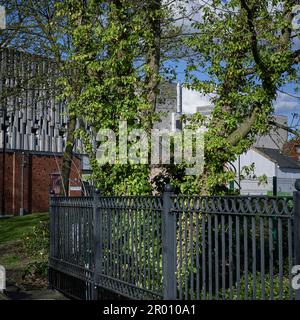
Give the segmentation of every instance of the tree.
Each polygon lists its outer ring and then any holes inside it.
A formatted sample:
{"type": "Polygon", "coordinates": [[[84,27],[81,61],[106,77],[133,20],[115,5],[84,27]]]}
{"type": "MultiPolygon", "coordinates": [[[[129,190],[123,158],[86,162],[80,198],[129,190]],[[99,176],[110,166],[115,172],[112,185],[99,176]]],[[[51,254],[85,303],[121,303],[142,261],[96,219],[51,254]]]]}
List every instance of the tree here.
{"type": "MultiPolygon", "coordinates": [[[[30,54],[27,55],[23,54],[19,66],[15,64],[14,68],[21,68],[24,59],[28,59],[31,61],[42,61],[43,58],[51,61],[52,70],[50,74],[35,74],[33,78],[25,77],[19,80],[15,86],[1,91],[1,101],[5,101],[10,96],[16,96],[21,95],[24,90],[33,90],[40,87],[44,87],[48,92],[51,99],[59,99],[61,92],[62,94],[61,85],[57,81],[59,77],[63,77],[75,90],[80,91],[76,81],[76,74],[69,71],[73,69],[65,61],[71,46],[71,39],[66,34],[66,23],[63,17],[58,14],[61,1],[41,1],[29,0],[27,1],[9,0],[1,2],[7,10],[8,24],[7,28],[2,34],[3,42],[6,47],[13,48],[30,54]]],[[[75,131],[77,118],[74,114],[70,113],[68,118],[68,122],[66,136],[66,147],[63,154],[63,159],[61,168],[62,182],[62,193],[68,194],[70,173],[75,139],[75,131]]],[[[64,102],[68,105],[68,100],[64,102]]]]}
{"type": "Polygon", "coordinates": [[[202,124],[207,123],[207,131],[205,137],[205,172],[193,182],[196,190],[203,193],[209,193],[224,192],[226,183],[234,178],[234,173],[224,169],[227,162],[234,160],[236,156],[246,151],[252,144],[257,134],[264,134],[268,132],[274,109],[272,103],[277,94],[277,89],[290,81],[298,79],[297,74],[300,50],[294,50],[294,40],[297,36],[292,27],[293,15],[292,11],[297,2],[293,0],[279,1],[271,1],[233,0],[227,1],[213,0],[205,3],[201,20],[192,24],[198,32],[187,40],[187,44],[198,53],[197,60],[191,60],[186,73],[187,86],[208,94],[215,93],[213,101],[215,106],[210,121],[196,114],[191,121],[192,124],[202,124]],[[204,73],[208,76],[206,80],[199,79],[199,73],[204,73]]]}
{"type": "Polygon", "coordinates": [[[26,17],[23,13],[18,10],[18,6],[20,5],[20,1],[16,0],[1,0],[0,5],[5,7],[6,19],[6,28],[0,30],[0,50],[12,45],[19,48],[23,48],[27,45],[29,36],[24,34],[23,31],[26,24],[26,17]]]}
{"type": "MultiPolygon", "coordinates": [[[[60,77],[60,84],[53,80],[51,85],[55,84],[55,94],[64,88],[61,98],[66,101],[68,108],[67,140],[61,170],[63,186],[62,192],[68,194],[69,178],[76,132],[75,127],[78,119],[82,128],[92,127],[92,136],[99,128],[99,124],[115,130],[119,119],[127,120],[130,126],[134,126],[138,123],[150,132],[153,122],[159,118],[155,111],[161,76],[164,71],[162,61],[171,57],[166,52],[180,51],[179,41],[173,41],[179,37],[182,28],[173,26],[171,5],[172,1],[168,3],[155,0],[146,2],[140,1],[85,1],[81,2],[71,1],[39,1],[31,0],[19,2],[20,1],[2,1],[8,7],[11,2],[14,14],[25,17],[19,24],[18,35],[14,34],[10,27],[8,31],[12,40],[11,47],[15,47],[24,51],[37,53],[53,60],[60,77]],[[17,39],[27,39],[22,47],[17,45],[21,42],[17,39]]],[[[148,169],[144,166],[143,170],[133,169],[131,165],[125,169],[123,165],[125,180],[128,174],[133,177],[136,170],[145,177],[148,169]]],[[[31,82],[31,87],[42,85],[48,77],[42,76],[31,82]]],[[[16,95],[23,90],[23,83],[13,90],[9,89],[9,95],[16,95]]],[[[100,179],[98,170],[94,167],[98,175],[98,180],[107,180],[107,176],[100,179]]],[[[148,181],[142,188],[148,190],[148,181]]],[[[112,172],[106,168],[102,172],[112,172]]],[[[175,2],[182,3],[186,2],[179,0],[175,2]]],[[[2,91],[3,100],[6,96],[2,91]]],[[[117,172],[123,171],[116,167],[117,172]]],[[[86,135],[86,130],[80,130],[86,135]]]]}
{"type": "Polygon", "coordinates": [[[104,1],[87,1],[83,4],[74,6],[72,1],[66,1],[60,7],[60,15],[64,17],[67,22],[68,37],[72,40],[72,44],[66,64],[72,67],[76,75],[76,81],[80,86],[80,94],[75,93],[74,88],[62,77],[65,88],[63,96],[69,100],[69,112],[77,116],[81,116],[88,125],[91,130],[80,130],[80,135],[85,142],[86,150],[90,157],[90,162],[94,170],[94,177],[101,189],[111,190],[106,186],[113,177],[115,172],[122,172],[123,179],[118,174],[117,179],[122,180],[132,173],[133,167],[124,165],[122,171],[117,164],[114,169],[110,166],[100,168],[95,158],[95,150],[92,146],[91,142],[100,128],[110,129],[117,131],[120,120],[126,120],[129,126],[138,126],[137,116],[145,105],[137,92],[139,77],[138,71],[134,66],[134,59],[138,54],[141,28],[137,23],[139,17],[136,13],[135,1],[112,1],[108,3],[104,1]],[[81,18],[81,25],[76,21],[81,18]]]}
{"type": "Polygon", "coordinates": [[[64,184],[67,190],[70,164],[75,136],[75,124],[78,119],[82,125],[80,133],[85,142],[95,173],[96,179],[107,192],[127,192],[139,193],[137,189],[127,189],[128,185],[136,185],[139,180],[141,192],[150,192],[148,180],[149,167],[120,163],[99,169],[95,157],[95,149],[90,143],[99,128],[108,128],[117,131],[119,120],[126,120],[130,128],[144,127],[149,132],[156,118],[155,111],[160,82],[169,71],[165,63],[173,59],[188,59],[189,63],[186,73],[186,86],[208,94],[213,93],[215,106],[211,120],[197,114],[189,120],[189,125],[196,128],[203,124],[207,126],[205,154],[206,161],[204,174],[195,179],[183,176],[181,167],[169,167],[170,176],[182,191],[208,193],[225,191],[226,183],[233,178],[233,173],[224,169],[226,164],[249,148],[257,134],[264,134],[275,124],[272,117],[274,100],[280,87],[289,81],[296,80],[300,51],[294,49],[294,40],[298,36],[292,28],[293,15],[292,10],[297,0],[275,1],[230,0],[226,1],[216,0],[202,1],[197,6],[195,1],[182,0],[165,2],[158,0],[149,1],[117,0],[107,2],[98,0],[78,1],[32,1],[22,1],[21,17],[25,17],[21,34],[28,36],[32,41],[28,42],[27,51],[36,50],[54,59],[60,71],[60,86],[63,90],[61,97],[67,101],[69,113],[68,140],[62,169],[64,184]],[[192,12],[198,12],[198,21],[187,13],[186,6],[194,6],[192,12]],[[191,20],[187,27],[178,21],[191,20]],[[179,5],[175,10],[172,6],[175,2],[179,5]]]}

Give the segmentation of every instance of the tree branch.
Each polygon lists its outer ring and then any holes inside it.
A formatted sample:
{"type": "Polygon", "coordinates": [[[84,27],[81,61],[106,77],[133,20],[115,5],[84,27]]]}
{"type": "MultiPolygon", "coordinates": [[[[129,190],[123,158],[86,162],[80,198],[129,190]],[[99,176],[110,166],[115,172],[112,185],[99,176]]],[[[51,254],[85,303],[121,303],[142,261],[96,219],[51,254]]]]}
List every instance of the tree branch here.
{"type": "Polygon", "coordinates": [[[277,123],[276,121],[270,120],[269,123],[271,125],[284,130],[288,131],[288,132],[293,134],[297,136],[300,136],[300,132],[297,130],[291,128],[283,124],[277,123]]]}
{"type": "Polygon", "coordinates": [[[238,129],[236,129],[233,133],[228,136],[227,141],[228,141],[230,145],[235,146],[239,143],[239,141],[247,136],[251,130],[251,128],[254,123],[256,119],[258,108],[255,108],[251,115],[244,120],[241,124],[238,129]]]}
{"type": "Polygon", "coordinates": [[[292,56],[293,58],[293,64],[296,64],[300,62],[300,49],[296,50],[295,53],[294,51],[292,56]]]}
{"type": "Polygon", "coordinates": [[[250,8],[247,4],[245,0],[240,0],[242,8],[246,11],[247,15],[247,21],[249,30],[251,34],[251,48],[255,63],[257,64],[259,68],[262,73],[263,86],[267,89],[268,89],[268,85],[270,82],[270,77],[268,73],[268,71],[264,63],[261,58],[258,47],[257,35],[256,30],[254,24],[253,8],[250,8]]]}

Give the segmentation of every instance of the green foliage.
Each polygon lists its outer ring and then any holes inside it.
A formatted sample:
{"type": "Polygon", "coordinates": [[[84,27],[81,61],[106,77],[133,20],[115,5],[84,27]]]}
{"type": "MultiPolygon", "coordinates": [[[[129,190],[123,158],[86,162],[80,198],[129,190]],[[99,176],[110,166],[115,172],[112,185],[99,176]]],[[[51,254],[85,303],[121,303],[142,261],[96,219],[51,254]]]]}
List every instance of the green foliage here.
{"type": "Polygon", "coordinates": [[[108,165],[103,167],[99,170],[95,180],[98,188],[103,191],[102,194],[109,195],[115,194],[116,195],[146,195],[151,193],[151,187],[149,179],[149,170],[148,166],[144,165],[116,165],[108,166],[108,165]]]}
{"type": "Polygon", "coordinates": [[[248,150],[254,141],[256,135],[266,133],[270,127],[269,122],[272,118],[273,109],[272,100],[276,99],[277,89],[289,82],[297,78],[297,62],[293,57],[293,45],[290,16],[286,13],[291,11],[294,1],[286,1],[284,5],[280,5],[281,1],[249,1],[235,0],[225,1],[213,0],[211,5],[203,5],[203,11],[202,20],[194,22],[193,26],[197,32],[192,36],[185,39],[186,44],[195,52],[196,58],[191,58],[186,71],[186,86],[206,94],[214,94],[213,101],[215,105],[211,118],[204,119],[196,114],[190,118],[191,124],[201,125],[205,122],[207,129],[205,137],[205,174],[203,178],[203,183],[199,185],[199,191],[206,193],[220,193],[220,184],[226,185],[234,177],[225,167],[226,163],[235,160],[236,156],[248,150]],[[205,80],[199,79],[199,73],[206,73],[205,80]]]}
{"type": "Polygon", "coordinates": [[[45,278],[47,277],[48,267],[48,262],[46,261],[36,261],[27,264],[24,271],[23,278],[29,278],[27,277],[33,278],[38,276],[39,277],[45,278]]]}
{"type": "Polygon", "coordinates": [[[47,258],[48,254],[49,246],[49,223],[47,222],[41,221],[35,226],[33,226],[31,231],[24,235],[24,244],[27,254],[31,256],[37,257],[43,259],[47,258]]]}
{"type": "Polygon", "coordinates": [[[148,3],[128,1],[119,1],[111,2],[91,0],[74,5],[74,1],[65,1],[58,4],[58,15],[66,21],[67,34],[72,43],[65,66],[66,69],[72,69],[74,83],[67,73],[61,77],[60,82],[64,88],[62,98],[67,99],[69,112],[87,123],[91,130],[81,128],[78,132],[78,136],[84,140],[85,151],[89,156],[91,165],[93,169],[93,179],[104,194],[148,194],[151,190],[149,180],[149,168],[132,164],[99,166],[96,159],[95,151],[90,142],[101,128],[110,129],[117,133],[120,120],[127,120],[128,130],[136,128],[150,128],[155,117],[151,104],[147,99],[149,80],[156,73],[150,67],[144,52],[150,48],[154,40],[153,36],[146,24],[153,19],[159,19],[163,14],[163,10],[151,9],[152,1],[148,3]]]}
{"type": "MultiPolygon", "coordinates": [[[[132,165],[99,168],[95,160],[94,150],[89,143],[101,127],[117,131],[118,120],[127,120],[129,129],[146,128],[148,132],[157,117],[154,113],[155,102],[159,92],[158,85],[162,78],[174,77],[174,68],[167,62],[185,59],[189,61],[186,70],[186,86],[206,94],[213,94],[214,109],[211,119],[196,114],[188,120],[194,128],[205,124],[208,130],[205,135],[205,171],[200,177],[183,177],[181,166],[167,166],[165,175],[157,178],[159,184],[168,178],[180,192],[211,194],[228,194],[227,184],[234,179],[234,174],[225,166],[251,147],[257,134],[265,134],[270,128],[269,121],[274,110],[273,102],[277,94],[277,89],[289,82],[297,79],[297,65],[299,58],[294,50],[293,41],[297,36],[292,30],[290,13],[295,0],[287,0],[282,6],[279,0],[270,1],[214,0],[201,5],[201,19],[191,19],[193,32],[184,32],[182,27],[173,23],[179,13],[185,16],[187,4],[195,5],[193,1],[179,0],[174,7],[162,5],[161,1],[114,1],[90,0],[81,2],[69,0],[51,2],[47,7],[45,2],[34,3],[33,7],[24,5],[21,12],[37,22],[39,34],[46,37],[47,41],[38,40],[35,46],[55,59],[59,64],[60,79],[58,84],[63,90],[61,97],[68,103],[68,113],[87,123],[91,130],[82,125],[79,134],[84,137],[86,151],[91,159],[95,180],[104,188],[104,192],[115,190],[117,194],[124,192],[131,194],[146,193],[151,190],[145,168],[132,165]],[[123,170],[120,176],[125,182],[121,183],[115,178],[123,170]]],[[[36,31],[29,28],[26,33],[36,31]]]]}
{"type": "Polygon", "coordinates": [[[281,282],[278,276],[274,276],[272,281],[269,274],[265,275],[264,281],[262,284],[262,278],[260,273],[256,273],[255,281],[252,273],[249,272],[247,282],[246,280],[246,276],[244,275],[240,278],[239,295],[238,294],[237,284],[232,289],[231,293],[229,288],[225,290],[225,295],[220,291],[218,296],[226,300],[246,300],[244,299],[251,300],[255,297],[256,300],[292,300],[290,296],[290,282],[287,277],[283,277],[281,282]],[[280,295],[280,289],[282,286],[282,295],[280,295]],[[263,297],[263,291],[262,286],[264,286],[264,291],[265,293],[263,297]],[[271,294],[271,286],[272,287],[273,297],[271,294]]]}
{"type": "Polygon", "coordinates": [[[25,270],[25,276],[32,276],[37,275],[46,277],[47,273],[48,262],[49,248],[49,222],[40,221],[37,225],[33,226],[31,231],[24,235],[23,240],[24,247],[27,255],[31,257],[33,261],[26,265],[25,270]]]}

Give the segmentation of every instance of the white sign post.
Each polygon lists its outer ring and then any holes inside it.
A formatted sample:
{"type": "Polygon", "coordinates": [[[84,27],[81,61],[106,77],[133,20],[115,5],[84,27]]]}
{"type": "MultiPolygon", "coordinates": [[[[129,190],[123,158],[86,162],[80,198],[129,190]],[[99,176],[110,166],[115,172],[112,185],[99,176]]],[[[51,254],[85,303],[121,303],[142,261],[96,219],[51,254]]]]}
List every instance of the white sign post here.
{"type": "Polygon", "coordinates": [[[0,293],[4,292],[2,291],[6,289],[6,272],[4,267],[0,265],[0,293]]]}

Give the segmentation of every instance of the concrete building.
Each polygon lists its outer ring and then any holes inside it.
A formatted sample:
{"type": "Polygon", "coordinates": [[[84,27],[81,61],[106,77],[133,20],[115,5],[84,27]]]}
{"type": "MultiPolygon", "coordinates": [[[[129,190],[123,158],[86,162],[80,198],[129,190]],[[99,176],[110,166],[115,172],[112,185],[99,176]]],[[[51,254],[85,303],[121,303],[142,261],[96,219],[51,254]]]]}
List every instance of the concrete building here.
{"type": "Polygon", "coordinates": [[[158,102],[156,107],[156,111],[161,115],[160,121],[155,123],[153,126],[154,129],[157,129],[169,131],[173,131],[180,130],[182,127],[180,120],[180,116],[182,115],[182,86],[178,83],[179,84],[169,83],[162,83],[160,86],[160,94],[158,98],[158,102]]]}
{"type": "MultiPolygon", "coordinates": [[[[278,128],[274,128],[266,135],[262,136],[258,136],[255,143],[254,142],[254,147],[266,148],[277,149],[282,150],[283,146],[288,140],[288,134],[287,130],[282,129],[278,128]]],[[[287,116],[279,115],[275,115],[275,121],[280,124],[286,126],[288,125],[288,118],[287,116]]]]}
{"type": "MultiPolygon", "coordinates": [[[[6,112],[0,112],[0,121],[2,128],[0,135],[0,148],[3,148],[3,143],[5,140],[5,148],[13,150],[22,150],[46,152],[62,152],[65,146],[67,122],[68,120],[68,113],[63,102],[57,100],[58,92],[56,88],[55,81],[57,77],[55,69],[55,64],[50,60],[13,50],[4,50],[0,52],[0,93],[1,95],[0,108],[6,112]]],[[[75,140],[75,151],[79,152],[82,151],[82,142],[79,140],[75,140]]]]}
{"type": "MultiPolygon", "coordinates": [[[[0,136],[0,148],[2,152],[0,160],[0,215],[11,214],[15,215],[33,212],[47,211],[49,192],[51,188],[57,191],[57,184],[62,158],[62,153],[65,148],[68,119],[68,113],[63,102],[57,100],[58,91],[55,85],[57,74],[55,64],[49,59],[13,50],[2,50],[0,54],[0,121],[1,125],[0,136]]],[[[161,84],[156,112],[163,113],[161,120],[155,124],[153,128],[164,129],[170,132],[181,128],[179,118],[182,111],[182,90],[180,85],[166,83],[161,84]]],[[[83,143],[78,138],[75,142],[74,153],[71,170],[70,189],[69,195],[79,195],[85,192],[85,185],[82,175],[91,173],[87,156],[83,154],[83,143]]]]}
{"type": "MultiPolygon", "coordinates": [[[[55,66],[51,60],[9,49],[0,51],[0,122],[1,126],[0,135],[0,215],[17,215],[26,213],[48,211],[49,188],[55,188],[55,178],[59,172],[62,159],[62,155],[65,145],[68,117],[63,103],[56,101],[57,92],[54,84],[55,74],[55,66]],[[43,79],[42,83],[37,79],[43,79]]],[[[81,159],[78,153],[72,160],[70,187],[70,195],[80,195],[82,190],[81,177],[81,159]]],[[[82,146],[81,141],[76,141],[74,152],[81,151],[82,146]]]]}
{"type": "Polygon", "coordinates": [[[213,108],[213,105],[204,105],[206,106],[202,106],[196,107],[196,112],[198,112],[205,116],[210,116],[212,112],[213,108]]]}
{"type": "MultiPolygon", "coordinates": [[[[288,141],[288,133],[286,130],[282,129],[275,129],[273,128],[268,134],[261,136],[257,136],[256,140],[253,146],[256,147],[267,148],[278,149],[282,149],[284,144],[288,141]]],[[[206,105],[204,106],[200,106],[196,108],[196,111],[201,113],[202,115],[206,116],[210,116],[212,112],[213,108],[213,105],[206,105]]],[[[274,117],[276,122],[282,125],[283,125],[287,126],[288,122],[288,120],[287,116],[279,115],[275,115],[274,117]]]]}
{"type": "Polygon", "coordinates": [[[298,162],[294,159],[282,153],[282,151],[278,149],[254,147],[240,156],[238,160],[234,163],[237,173],[236,188],[240,188],[241,194],[245,194],[256,195],[254,194],[270,195],[274,194],[281,195],[291,194],[296,189],[294,187],[296,179],[300,179],[300,162],[298,162]],[[241,173],[243,167],[252,165],[254,163],[254,169],[250,176],[239,180],[239,173],[241,173]],[[259,177],[267,177],[263,183],[259,177]]]}
{"type": "MultiPolygon", "coordinates": [[[[272,129],[269,134],[262,136],[258,136],[252,148],[237,159],[234,164],[237,171],[236,187],[239,188],[242,194],[291,194],[295,190],[294,186],[296,179],[300,179],[300,163],[288,153],[284,151],[284,147],[288,142],[288,134],[287,130],[281,129],[272,129]],[[251,177],[240,179],[240,175],[243,170],[243,167],[251,165],[254,164],[254,170],[251,177]],[[262,176],[266,177],[267,183],[261,183],[260,181],[262,176]]],[[[275,115],[275,121],[283,125],[287,125],[287,116],[275,115]]]]}
{"type": "MultiPolygon", "coordinates": [[[[242,155],[234,162],[232,167],[236,170],[236,180],[234,186],[236,189],[240,189],[241,194],[291,194],[295,190],[294,185],[296,179],[300,178],[300,162],[296,162],[300,157],[300,141],[288,142],[288,134],[287,130],[274,128],[267,134],[262,136],[258,136],[251,149],[242,155]],[[251,176],[241,178],[243,172],[243,168],[254,164],[254,169],[251,176]],[[262,177],[265,177],[266,183],[261,183],[262,177]]],[[[199,106],[196,111],[206,116],[210,116],[214,105],[199,106]]],[[[276,122],[282,125],[288,126],[288,116],[276,115],[274,117],[276,122]]]]}

